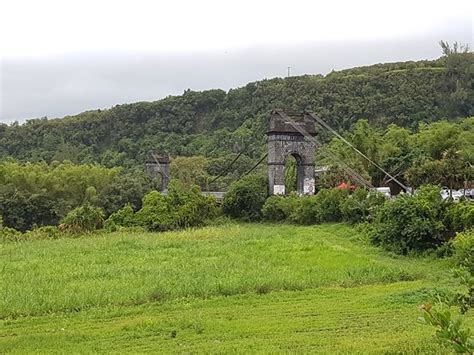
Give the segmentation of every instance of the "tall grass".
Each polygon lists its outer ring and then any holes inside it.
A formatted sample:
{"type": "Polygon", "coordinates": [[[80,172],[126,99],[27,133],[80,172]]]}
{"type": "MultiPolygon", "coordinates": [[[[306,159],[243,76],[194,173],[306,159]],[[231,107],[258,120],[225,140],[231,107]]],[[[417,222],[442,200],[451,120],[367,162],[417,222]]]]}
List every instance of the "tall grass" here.
{"type": "Polygon", "coordinates": [[[388,283],[431,277],[435,278],[447,270],[442,261],[402,258],[392,259],[371,247],[353,242],[354,229],[344,225],[325,225],[310,227],[300,227],[284,225],[240,225],[239,224],[176,232],[158,233],[132,233],[120,232],[95,236],[87,236],[76,239],[44,240],[0,244],[0,318],[6,318],[66,311],[73,312],[92,307],[108,305],[128,305],[167,301],[186,297],[195,298],[252,293],[261,294],[279,290],[300,290],[328,286],[352,287],[358,285],[388,283]]]}

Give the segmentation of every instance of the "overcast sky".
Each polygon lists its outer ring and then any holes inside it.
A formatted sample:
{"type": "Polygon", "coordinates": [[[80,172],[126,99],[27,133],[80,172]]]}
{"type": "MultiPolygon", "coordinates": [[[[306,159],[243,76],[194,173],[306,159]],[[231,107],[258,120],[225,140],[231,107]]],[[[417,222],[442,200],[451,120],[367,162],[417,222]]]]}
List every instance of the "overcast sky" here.
{"type": "Polygon", "coordinates": [[[181,94],[185,89],[200,90],[215,88],[227,89],[244,85],[250,81],[286,76],[288,65],[292,75],[327,73],[332,70],[384,62],[438,58],[441,54],[438,40],[457,41],[473,45],[473,6],[469,0],[389,1],[292,0],[288,1],[228,0],[212,1],[154,0],[1,0],[0,5],[0,122],[10,122],[46,116],[51,118],[78,113],[85,110],[110,107],[116,104],[158,99],[170,95],[181,94]]]}

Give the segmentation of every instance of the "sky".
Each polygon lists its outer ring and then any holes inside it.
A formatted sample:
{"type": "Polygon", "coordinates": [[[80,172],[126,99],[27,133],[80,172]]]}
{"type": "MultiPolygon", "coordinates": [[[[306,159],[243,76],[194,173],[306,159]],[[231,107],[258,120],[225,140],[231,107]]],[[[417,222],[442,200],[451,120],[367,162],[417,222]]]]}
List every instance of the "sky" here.
{"type": "Polygon", "coordinates": [[[199,0],[109,0],[1,0],[0,5],[0,122],[10,122],[42,117],[55,118],[78,113],[86,110],[111,107],[117,104],[155,100],[171,95],[180,95],[185,90],[228,89],[242,86],[251,81],[286,76],[290,66],[290,75],[325,74],[334,70],[377,63],[438,58],[442,54],[438,41],[459,42],[473,46],[473,1],[463,0],[418,0],[378,1],[256,0],[199,0]]]}

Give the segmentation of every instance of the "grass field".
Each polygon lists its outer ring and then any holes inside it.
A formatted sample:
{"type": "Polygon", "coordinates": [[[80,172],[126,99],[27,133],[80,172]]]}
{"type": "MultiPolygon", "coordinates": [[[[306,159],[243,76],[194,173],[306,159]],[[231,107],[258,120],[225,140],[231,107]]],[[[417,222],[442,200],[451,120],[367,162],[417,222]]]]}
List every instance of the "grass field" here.
{"type": "MultiPolygon", "coordinates": [[[[80,237],[76,239],[46,240],[0,244],[0,352],[236,352],[358,352],[362,353],[445,352],[435,341],[433,328],[417,324],[418,305],[452,288],[449,260],[428,259],[390,256],[361,242],[352,228],[344,225],[327,225],[304,227],[284,225],[230,225],[158,234],[148,233],[119,233],[80,237]]],[[[468,315],[468,323],[473,324],[472,316],[468,315]]]]}

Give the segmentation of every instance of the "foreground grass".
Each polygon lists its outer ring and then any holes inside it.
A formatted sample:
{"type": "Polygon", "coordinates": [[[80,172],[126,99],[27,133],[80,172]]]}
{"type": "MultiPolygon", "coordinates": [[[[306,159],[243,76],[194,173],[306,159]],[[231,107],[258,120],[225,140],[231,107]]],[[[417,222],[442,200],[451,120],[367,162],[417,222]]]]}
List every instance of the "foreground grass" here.
{"type": "Polygon", "coordinates": [[[346,225],[328,225],[309,227],[263,225],[231,225],[163,234],[139,233],[131,234],[123,233],[74,239],[37,241],[1,244],[0,319],[0,351],[144,351],[339,351],[362,352],[439,350],[432,337],[432,329],[416,324],[417,306],[449,286],[449,266],[446,261],[408,258],[392,258],[376,249],[353,241],[355,231],[346,225]]]}

